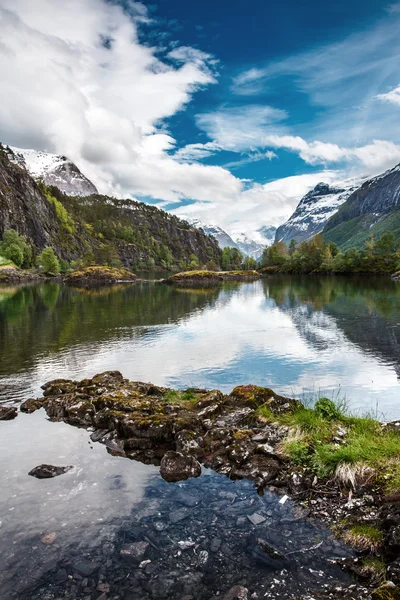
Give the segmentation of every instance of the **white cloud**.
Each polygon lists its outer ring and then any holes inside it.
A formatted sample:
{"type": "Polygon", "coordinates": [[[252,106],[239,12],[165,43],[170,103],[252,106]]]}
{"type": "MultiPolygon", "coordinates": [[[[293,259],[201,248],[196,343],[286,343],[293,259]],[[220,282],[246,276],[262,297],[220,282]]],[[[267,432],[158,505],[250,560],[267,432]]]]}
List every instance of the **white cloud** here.
{"type": "Polygon", "coordinates": [[[398,105],[400,105],[400,85],[388,92],[387,93],[379,94],[375,97],[378,99],[398,105]]]}
{"type": "Polygon", "coordinates": [[[3,141],[17,146],[41,149],[68,155],[103,191],[126,195],[132,193],[148,193],[167,200],[178,199],[186,194],[196,197],[197,189],[189,184],[191,180],[204,190],[209,183],[210,193],[214,194],[216,186],[239,189],[241,184],[227,172],[214,167],[208,171],[201,165],[183,165],[171,160],[166,153],[176,142],[158,128],[162,121],[185,107],[196,90],[215,82],[213,71],[215,61],[211,56],[196,49],[184,47],[172,50],[163,62],[156,57],[156,50],[139,43],[137,30],[138,22],[146,18],[144,5],[129,2],[129,14],[116,4],[103,0],[73,0],[55,4],[50,0],[2,0],[0,11],[1,42],[0,47],[0,125],[3,141]]]}
{"type": "MultiPolygon", "coordinates": [[[[141,44],[138,35],[140,23],[149,19],[145,5],[130,0],[125,11],[118,4],[105,0],[70,0],[56,3],[52,0],[0,0],[0,129],[4,143],[27,148],[31,147],[68,155],[97,186],[101,191],[121,196],[133,195],[154,197],[165,206],[189,199],[192,203],[175,211],[208,220],[207,214],[229,230],[253,231],[263,224],[279,224],[288,217],[303,194],[321,180],[332,181],[336,176],[325,166],[344,162],[373,171],[400,159],[398,146],[393,142],[381,140],[355,145],[306,140],[289,130],[287,111],[263,104],[223,108],[196,116],[196,123],[210,138],[204,143],[190,143],[174,152],[177,144],[166,128],[164,121],[186,107],[195,92],[216,82],[218,62],[214,57],[195,48],[177,46],[172,51],[141,44]],[[309,165],[322,165],[322,172],[294,177],[263,185],[239,179],[228,170],[250,162],[275,158],[278,147],[295,152],[309,165]],[[239,157],[222,167],[203,164],[199,162],[222,150],[239,153],[239,157]]],[[[313,102],[321,100],[322,90],[346,80],[345,59],[349,55],[349,69],[353,73],[357,65],[367,76],[372,72],[363,62],[360,51],[366,48],[361,38],[354,38],[358,59],[352,56],[347,45],[339,45],[243,73],[236,83],[244,87],[270,79],[283,72],[297,74],[302,89],[312,91],[313,102]],[[336,51],[336,59],[328,70],[327,65],[336,51]]],[[[395,62],[391,59],[385,67],[382,55],[380,61],[375,60],[373,69],[390,70],[395,62]]],[[[396,58],[398,42],[390,35],[393,53],[396,58]]],[[[376,35],[373,40],[376,51],[383,35],[376,35]]]]}
{"type": "Polygon", "coordinates": [[[322,142],[317,140],[310,143],[298,136],[269,136],[263,140],[266,145],[270,145],[276,148],[284,148],[298,153],[301,158],[307,163],[313,165],[321,164],[338,163],[345,161],[350,162],[355,161],[368,170],[368,174],[374,174],[380,172],[385,169],[392,167],[400,161],[400,146],[385,140],[374,140],[368,145],[353,148],[341,147],[336,144],[322,142]]]}
{"type": "Polygon", "coordinates": [[[184,218],[196,218],[206,224],[217,224],[223,227],[228,233],[243,232],[254,238],[256,230],[265,224],[278,226],[291,215],[301,197],[321,181],[329,183],[338,178],[338,174],[333,171],[326,170],[320,172],[284,178],[264,184],[252,184],[248,189],[244,189],[236,194],[231,194],[224,200],[205,202],[196,202],[190,205],[176,208],[172,212],[184,218]]]}
{"type": "Polygon", "coordinates": [[[205,113],[196,115],[196,122],[199,128],[206,132],[209,137],[223,149],[233,151],[240,151],[259,147],[262,139],[267,133],[282,132],[283,130],[282,121],[287,118],[287,113],[283,110],[269,106],[257,105],[249,105],[244,107],[223,108],[214,112],[205,113]]]}

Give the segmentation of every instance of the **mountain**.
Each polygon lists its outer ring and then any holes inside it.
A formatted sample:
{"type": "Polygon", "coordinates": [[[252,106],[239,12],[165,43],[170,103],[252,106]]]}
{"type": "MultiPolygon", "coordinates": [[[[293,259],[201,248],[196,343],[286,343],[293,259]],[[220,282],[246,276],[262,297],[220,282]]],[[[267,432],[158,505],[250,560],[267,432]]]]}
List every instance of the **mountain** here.
{"type": "Polygon", "coordinates": [[[267,244],[264,242],[257,241],[248,237],[245,233],[237,233],[232,235],[233,238],[239,249],[245,256],[249,256],[253,258],[257,259],[261,257],[264,249],[267,244]]]}
{"type": "Polygon", "coordinates": [[[376,177],[370,179],[353,192],[334,215],[330,218],[323,231],[325,239],[336,242],[343,250],[353,247],[360,248],[372,233],[378,238],[387,231],[393,232],[396,236],[400,236],[400,164],[395,167],[376,177]]]}
{"type": "Polygon", "coordinates": [[[301,199],[294,212],[290,218],[282,225],[277,229],[276,234],[275,241],[283,241],[288,245],[292,238],[297,242],[308,240],[318,233],[321,233],[329,219],[338,211],[340,207],[361,183],[362,179],[352,179],[331,186],[325,183],[319,183],[301,199]]]}
{"type": "Polygon", "coordinates": [[[56,186],[65,194],[80,196],[87,196],[98,193],[96,188],[92,182],[84,175],[81,172],[76,165],[65,156],[42,152],[30,149],[23,149],[5,146],[5,150],[8,154],[10,160],[21,167],[26,169],[34,179],[43,181],[47,186],[56,186]]]}
{"type": "Polygon", "coordinates": [[[213,236],[217,241],[221,249],[226,248],[224,247],[238,248],[237,244],[228,233],[218,226],[214,225],[206,225],[202,223],[199,219],[186,218],[185,220],[193,226],[204,231],[206,235],[213,236]]]}
{"type": "Polygon", "coordinates": [[[71,196],[64,194],[56,187],[47,187],[41,182],[37,183],[30,175],[24,166],[20,166],[16,160],[10,161],[10,151],[0,144],[0,241],[6,229],[14,229],[26,237],[33,247],[36,254],[47,246],[51,246],[59,258],[69,261],[84,258],[104,263],[120,260],[124,266],[136,269],[157,267],[170,268],[174,267],[183,268],[190,264],[195,258],[200,265],[213,261],[219,264],[221,252],[216,241],[180,219],[153,206],[131,200],[117,200],[108,196],[94,195],[89,197],[71,196]]]}
{"type": "Polygon", "coordinates": [[[254,237],[250,238],[244,233],[234,233],[230,235],[220,227],[216,225],[207,225],[203,223],[198,219],[185,218],[194,227],[202,229],[206,234],[214,237],[222,249],[226,247],[235,248],[239,249],[243,255],[252,257],[257,259],[260,258],[266,245],[271,245],[274,240],[276,228],[267,226],[262,227],[255,233],[254,237]]]}

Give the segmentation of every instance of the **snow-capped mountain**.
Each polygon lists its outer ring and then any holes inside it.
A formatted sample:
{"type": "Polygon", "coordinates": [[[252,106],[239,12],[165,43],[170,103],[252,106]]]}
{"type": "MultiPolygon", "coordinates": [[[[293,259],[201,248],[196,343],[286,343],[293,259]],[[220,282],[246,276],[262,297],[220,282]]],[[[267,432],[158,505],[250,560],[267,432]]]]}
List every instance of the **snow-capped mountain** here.
{"type": "Polygon", "coordinates": [[[28,149],[23,149],[5,146],[5,149],[9,156],[10,160],[28,171],[33,178],[43,180],[46,184],[55,186],[68,195],[85,196],[99,193],[94,185],[78,168],[74,163],[64,156],[28,149]]]}
{"type": "Polygon", "coordinates": [[[275,239],[277,241],[282,241],[288,244],[293,239],[298,242],[310,239],[315,235],[323,230],[328,220],[338,211],[340,207],[349,197],[367,178],[363,177],[358,179],[351,179],[330,185],[325,183],[319,183],[301,199],[295,211],[289,219],[277,229],[275,239]]]}
{"type": "Polygon", "coordinates": [[[201,229],[208,235],[212,235],[217,241],[221,248],[229,247],[236,248],[241,251],[243,255],[252,257],[256,259],[260,258],[265,247],[272,244],[274,240],[276,228],[265,226],[261,228],[251,237],[244,233],[236,232],[230,235],[220,227],[216,225],[209,225],[202,223],[199,219],[187,218],[185,219],[196,228],[201,229]]]}
{"type": "MultiPolygon", "coordinates": [[[[236,234],[232,234],[232,237],[241,252],[245,255],[257,259],[261,257],[266,245],[268,245],[267,241],[257,241],[248,237],[245,233],[238,233],[236,234]]],[[[260,240],[260,236],[257,236],[259,240],[260,240]]]]}
{"type": "Polygon", "coordinates": [[[203,223],[198,219],[189,218],[183,217],[188,223],[198,229],[202,229],[208,235],[212,235],[217,241],[221,249],[222,248],[229,247],[234,248],[238,248],[238,245],[234,241],[230,235],[220,227],[215,225],[207,225],[203,223]]]}

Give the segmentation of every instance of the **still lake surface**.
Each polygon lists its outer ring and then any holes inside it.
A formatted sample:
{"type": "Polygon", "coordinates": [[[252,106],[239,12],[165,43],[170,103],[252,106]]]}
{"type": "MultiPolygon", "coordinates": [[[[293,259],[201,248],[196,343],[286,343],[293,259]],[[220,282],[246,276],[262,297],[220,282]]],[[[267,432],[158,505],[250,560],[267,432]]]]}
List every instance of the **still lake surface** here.
{"type": "Polygon", "coordinates": [[[351,407],[360,411],[373,411],[387,419],[400,417],[400,285],[386,278],[292,277],[275,277],[261,281],[203,289],[177,289],[157,284],[132,285],[79,291],[62,285],[52,284],[0,288],[0,401],[19,401],[39,393],[42,383],[57,377],[83,378],[105,370],[117,369],[132,380],[150,381],[155,384],[180,388],[195,386],[231,391],[235,385],[250,383],[268,386],[284,394],[315,398],[319,393],[347,398],[351,407]]]}
{"type": "MultiPolygon", "coordinates": [[[[328,560],[350,554],[321,525],[298,513],[290,501],[282,505],[277,494],[268,493],[260,499],[249,481],[234,482],[205,470],[200,479],[170,485],[160,479],[157,468],[109,455],[104,446],[90,443],[89,432],[46,420],[43,410],[0,424],[0,595],[1,599],[48,600],[63,598],[97,599],[103,592],[106,599],[165,598],[177,600],[189,593],[199,600],[221,597],[234,585],[244,584],[260,597],[285,599],[318,586],[320,581],[341,584],[347,577],[328,560]],[[39,481],[26,474],[39,463],[74,465],[72,472],[52,480],[39,481]],[[148,546],[145,565],[127,565],[118,554],[123,544],[145,540],[148,546]],[[273,570],[260,547],[260,538],[292,558],[273,570]],[[255,528],[247,517],[256,511],[264,520],[255,528]]],[[[400,285],[384,278],[294,277],[281,276],[247,284],[224,285],[216,288],[179,290],[153,283],[79,290],[56,284],[0,287],[0,402],[18,402],[41,393],[40,385],[59,376],[80,379],[105,370],[118,369],[128,378],[178,388],[196,386],[230,391],[238,384],[252,383],[271,387],[281,393],[315,399],[318,394],[345,397],[356,412],[370,411],[389,419],[400,418],[400,285]]]]}

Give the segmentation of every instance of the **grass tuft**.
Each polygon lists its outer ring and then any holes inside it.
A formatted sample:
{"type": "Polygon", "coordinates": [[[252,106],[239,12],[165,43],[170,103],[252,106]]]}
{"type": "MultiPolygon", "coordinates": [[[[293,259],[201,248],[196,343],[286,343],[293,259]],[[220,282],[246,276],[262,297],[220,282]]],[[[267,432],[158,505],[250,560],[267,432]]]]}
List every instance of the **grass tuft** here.
{"type": "Polygon", "coordinates": [[[320,477],[335,477],[339,483],[349,486],[365,485],[373,479],[383,479],[384,488],[390,493],[400,489],[400,432],[383,426],[380,422],[369,416],[358,417],[351,414],[343,400],[331,400],[327,398],[319,398],[314,407],[300,406],[289,412],[274,416],[266,405],[262,405],[257,410],[258,417],[269,422],[276,421],[291,428],[291,433],[282,444],[282,450],[295,464],[312,468],[320,477]]]}

